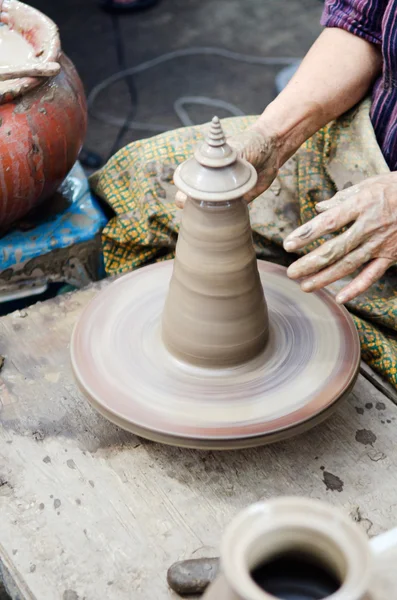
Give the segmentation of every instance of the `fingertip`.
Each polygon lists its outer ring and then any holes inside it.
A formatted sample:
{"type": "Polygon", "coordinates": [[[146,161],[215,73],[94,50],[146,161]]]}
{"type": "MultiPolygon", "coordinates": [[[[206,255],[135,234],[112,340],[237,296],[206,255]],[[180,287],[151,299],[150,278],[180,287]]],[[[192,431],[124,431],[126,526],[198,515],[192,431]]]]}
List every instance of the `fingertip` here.
{"type": "Polygon", "coordinates": [[[301,283],[301,290],[306,293],[310,293],[310,292],[314,291],[315,287],[315,282],[313,281],[305,281],[301,283]]]}
{"type": "Polygon", "coordinates": [[[294,279],[298,279],[298,272],[297,274],[295,267],[294,269],[294,265],[291,265],[287,270],[287,276],[291,279],[296,280],[294,279]]]}
{"type": "Polygon", "coordinates": [[[288,252],[290,252],[296,250],[298,246],[297,242],[293,240],[286,240],[283,245],[284,249],[288,252]]]}
{"type": "Polygon", "coordinates": [[[177,191],[175,198],[175,203],[177,207],[183,209],[186,201],[187,199],[187,197],[183,192],[177,191]]]}

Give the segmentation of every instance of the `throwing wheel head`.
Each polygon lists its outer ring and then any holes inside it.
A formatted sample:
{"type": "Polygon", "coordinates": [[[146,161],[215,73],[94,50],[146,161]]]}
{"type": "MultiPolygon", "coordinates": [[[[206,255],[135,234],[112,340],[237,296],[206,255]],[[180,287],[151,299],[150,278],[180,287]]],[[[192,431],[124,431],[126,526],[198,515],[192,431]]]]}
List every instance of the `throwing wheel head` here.
{"type": "Polygon", "coordinates": [[[168,444],[196,448],[229,449],[255,446],[279,440],[303,431],[323,420],[352,387],[358,374],[360,355],[359,339],[352,319],[344,308],[336,304],[330,294],[324,291],[308,294],[303,293],[295,282],[289,280],[283,267],[262,261],[257,262],[269,310],[270,332],[267,347],[259,356],[243,365],[226,369],[210,369],[195,367],[177,360],[164,347],[161,337],[161,316],[173,267],[171,260],[132,272],[106,287],[85,309],[74,330],[71,345],[72,365],[79,385],[94,408],[115,424],[142,437],[168,444]]]}

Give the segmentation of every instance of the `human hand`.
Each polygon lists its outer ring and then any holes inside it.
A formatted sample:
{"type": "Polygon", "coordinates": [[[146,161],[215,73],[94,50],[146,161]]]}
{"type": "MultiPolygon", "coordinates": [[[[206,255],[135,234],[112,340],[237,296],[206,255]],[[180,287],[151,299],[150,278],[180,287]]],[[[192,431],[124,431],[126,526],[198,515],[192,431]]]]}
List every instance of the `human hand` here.
{"type": "Polygon", "coordinates": [[[382,276],[385,272],[397,259],[397,173],[389,173],[368,179],[337,194],[330,200],[318,203],[316,208],[320,214],[288,236],[284,243],[285,250],[292,252],[302,248],[324,235],[335,232],[348,225],[352,224],[346,231],[329,240],[291,265],[288,270],[288,276],[293,279],[303,279],[300,284],[303,291],[310,292],[319,289],[355,272],[359,268],[364,267],[358,276],[338,293],[335,300],[340,304],[348,302],[365,291],[382,276]]]}
{"type": "MultiPolygon", "coordinates": [[[[258,179],[255,188],[243,197],[247,202],[251,202],[269,187],[277,175],[278,167],[277,149],[275,140],[272,136],[264,134],[259,128],[254,126],[245,130],[232,137],[227,139],[227,143],[237,152],[239,156],[252,164],[255,168],[258,174],[258,179]]],[[[182,192],[178,191],[175,200],[176,204],[179,208],[183,208],[186,200],[186,195],[182,192]]]]}

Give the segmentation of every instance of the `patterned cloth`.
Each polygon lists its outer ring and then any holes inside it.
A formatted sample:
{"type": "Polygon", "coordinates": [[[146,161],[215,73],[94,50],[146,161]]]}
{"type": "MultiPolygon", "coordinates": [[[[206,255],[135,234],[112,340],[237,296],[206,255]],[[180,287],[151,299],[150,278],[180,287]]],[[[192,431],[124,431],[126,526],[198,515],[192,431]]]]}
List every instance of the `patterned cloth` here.
{"type": "MultiPolygon", "coordinates": [[[[148,263],[173,257],[181,211],[174,206],[175,188],[171,179],[176,166],[191,155],[195,146],[203,138],[204,126],[199,126],[172,131],[149,139],[133,143],[118,152],[103,169],[90,179],[95,192],[111,205],[117,214],[103,231],[103,246],[106,270],[109,274],[124,273],[148,263]]],[[[371,176],[389,171],[376,140],[369,116],[370,101],[365,101],[362,105],[330,124],[313,136],[281,170],[279,175],[271,187],[250,205],[250,215],[255,247],[258,257],[285,265],[292,259],[282,248],[283,239],[298,226],[316,216],[315,203],[332,197],[336,192],[371,176]]],[[[359,333],[363,359],[397,388],[397,273],[392,267],[383,278],[366,293],[348,305],[359,333]]],[[[238,117],[223,121],[225,132],[230,136],[254,123],[255,117],[238,117]]],[[[328,287],[334,294],[352,278],[347,278],[328,287]]],[[[311,244],[312,249],[325,239],[311,244]]]]}
{"type": "Polygon", "coordinates": [[[382,73],[374,87],[372,101],[371,118],[377,139],[387,163],[393,171],[397,169],[397,87],[396,83],[397,49],[397,0],[326,0],[325,7],[321,22],[324,26],[341,28],[382,48],[383,62],[382,73]]]}

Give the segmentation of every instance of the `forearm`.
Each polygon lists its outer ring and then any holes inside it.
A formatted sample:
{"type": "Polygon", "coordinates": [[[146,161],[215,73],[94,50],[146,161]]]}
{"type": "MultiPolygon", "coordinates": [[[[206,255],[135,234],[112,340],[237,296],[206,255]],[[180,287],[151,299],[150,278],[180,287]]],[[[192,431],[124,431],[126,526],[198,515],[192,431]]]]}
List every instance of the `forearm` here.
{"type": "Polygon", "coordinates": [[[312,135],[329,122],[342,114],[359,102],[366,94],[381,71],[382,65],[381,51],[378,47],[352,34],[340,29],[332,28],[323,31],[303,61],[298,71],[288,85],[266,109],[257,122],[255,126],[268,135],[273,136],[278,149],[279,167],[312,135]]]}

